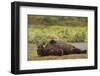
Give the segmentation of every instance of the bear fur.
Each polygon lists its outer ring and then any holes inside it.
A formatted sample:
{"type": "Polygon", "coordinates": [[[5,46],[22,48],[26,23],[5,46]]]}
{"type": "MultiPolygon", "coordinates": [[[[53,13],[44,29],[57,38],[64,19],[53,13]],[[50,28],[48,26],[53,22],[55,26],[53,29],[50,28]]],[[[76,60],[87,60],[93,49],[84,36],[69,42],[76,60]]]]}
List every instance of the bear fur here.
{"type": "Polygon", "coordinates": [[[44,44],[39,44],[37,48],[37,54],[40,56],[50,56],[48,55],[60,56],[70,54],[77,54],[81,53],[81,50],[77,48],[72,45],[63,43],[58,43],[54,40],[51,40],[48,44],[44,46],[44,44]]]}

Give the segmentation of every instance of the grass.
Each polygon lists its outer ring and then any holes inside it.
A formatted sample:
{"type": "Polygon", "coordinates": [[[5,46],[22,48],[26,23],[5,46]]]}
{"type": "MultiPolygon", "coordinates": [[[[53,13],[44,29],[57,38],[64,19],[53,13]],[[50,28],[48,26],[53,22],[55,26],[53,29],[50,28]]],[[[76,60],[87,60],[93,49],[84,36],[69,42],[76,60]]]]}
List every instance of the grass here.
{"type": "Polygon", "coordinates": [[[32,55],[30,55],[28,60],[30,61],[35,60],[54,60],[67,59],[82,59],[87,58],[87,54],[73,54],[60,56],[42,56],[44,57],[35,56],[31,54],[32,55]]]}
{"type": "Polygon", "coordinates": [[[86,42],[87,40],[87,27],[85,26],[74,26],[76,27],[70,26],[52,25],[53,26],[39,25],[30,25],[28,28],[28,59],[29,61],[34,60],[47,60],[62,59],[74,59],[83,58],[87,58],[87,54],[74,54],[59,56],[49,56],[39,57],[37,54],[37,48],[36,44],[42,42],[46,42],[46,43],[50,40],[52,39],[67,43],[68,42],[72,42],[70,43],[75,42],[86,42]]]}
{"type": "Polygon", "coordinates": [[[28,41],[31,42],[35,42],[36,44],[38,40],[42,41],[46,41],[46,42],[51,39],[60,40],[61,40],[65,42],[82,42],[87,41],[87,27],[86,26],[82,27],[81,25],[81,27],[77,26],[76,27],[70,26],[59,26],[57,25],[53,26],[39,25],[32,25],[34,26],[30,26],[28,29],[28,39],[29,37],[28,41]]]}

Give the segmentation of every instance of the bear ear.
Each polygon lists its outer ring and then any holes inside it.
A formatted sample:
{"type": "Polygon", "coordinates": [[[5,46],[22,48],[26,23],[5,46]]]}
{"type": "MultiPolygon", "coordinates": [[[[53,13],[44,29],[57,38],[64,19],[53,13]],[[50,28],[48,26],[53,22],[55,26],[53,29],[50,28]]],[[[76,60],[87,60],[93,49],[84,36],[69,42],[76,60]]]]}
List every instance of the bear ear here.
{"type": "Polygon", "coordinates": [[[42,46],[45,48],[45,45],[42,46]]]}
{"type": "Polygon", "coordinates": [[[48,43],[46,42],[44,42],[43,45],[44,49],[46,47],[48,43]]]}
{"type": "Polygon", "coordinates": [[[58,43],[54,40],[52,40],[48,43],[53,44],[58,43]]]}

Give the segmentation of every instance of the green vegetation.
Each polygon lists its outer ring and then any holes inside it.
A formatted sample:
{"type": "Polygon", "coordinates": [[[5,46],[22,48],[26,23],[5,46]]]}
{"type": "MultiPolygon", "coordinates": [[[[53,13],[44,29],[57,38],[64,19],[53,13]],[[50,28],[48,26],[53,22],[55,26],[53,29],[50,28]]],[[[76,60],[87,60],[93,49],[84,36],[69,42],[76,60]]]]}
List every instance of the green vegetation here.
{"type": "Polygon", "coordinates": [[[53,39],[65,42],[83,42],[87,41],[87,27],[82,27],[76,26],[78,27],[66,26],[59,26],[57,25],[53,26],[39,25],[34,26],[36,25],[33,26],[28,28],[28,39],[29,37],[28,41],[31,42],[37,43],[38,41],[42,41],[46,42],[50,40],[51,39],[53,39]]]}
{"type": "Polygon", "coordinates": [[[87,19],[89,18],[85,17],[81,17],[69,16],[39,16],[33,15],[29,15],[28,18],[29,21],[28,22],[29,25],[33,24],[31,25],[35,24],[33,25],[41,25],[39,24],[46,25],[51,25],[49,26],[55,25],[59,25],[72,26],[86,26],[88,21],[87,19]]]}
{"type": "Polygon", "coordinates": [[[82,54],[76,55],[78,54],[72,55],[66,55],[58,57],[59,56],[53,56],[43,57],[39,57],[37,54],[37,44],[41,43],[42,42],[48,43],[48,40],[49,42],[52,38],[53,39],[57,41],[66,43],[69,42],[69,43],[72,42],[70,43],[79,42],[87,42],[87,37],[88,31],[87,24],[88,20],[87,17],[77,17],[65,16],[67,17],[61,16],[37,16],[29,15],[28,18],[28,60],[43,60],[58,59],[69,59],[67,58],[71,59],[82,58],[87,58],[87,54],[82,54]]]}

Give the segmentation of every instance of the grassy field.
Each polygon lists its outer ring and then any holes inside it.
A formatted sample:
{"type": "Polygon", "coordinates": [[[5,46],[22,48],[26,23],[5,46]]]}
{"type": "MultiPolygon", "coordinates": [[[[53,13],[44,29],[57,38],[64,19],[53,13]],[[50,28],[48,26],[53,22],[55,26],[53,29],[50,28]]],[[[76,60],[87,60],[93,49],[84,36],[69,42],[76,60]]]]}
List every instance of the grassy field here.
{"type": "MultiPolygon", "coordinates": [[[[54,40],[60,43],[60,42],[63,43],[80,43],[80,42],[85,43],[87,44],[88,26],[87,28],[88,24],[88,18],[86,17],[69,16],[54,16],[46,15],[48,16],[44,15],[28,15],[28,42],[28,58],[29,62],[31,60],[47,60],[62,59],[74,59],[87,58],[87,54],[83,53],[85,54],[80,53],[82,54],[74,54],[59,56],[47,56],[39,57],[37,54],[37,46],[38,44],[43,43],[47,44],[51,41],[49,40],[54,40]]],[[[85,50],[87,50],[86,47],[85,50]]],[[[75,44],[74,46],[76,47],[75,44]]],[[[80,50],[82,50],[81,48],[80,50]]],[[[81,46],[80,44],[78,46],[80,45],[81,46]]]]}
{"type": "Polygon", "coordinates": [[[53,26],[39,25],[30,25],[30,27],[28,29],[28,40],[30,44],[32,42],[37,43],[39,41],[43,41],[47,42],[48,40],[53,39],[65,42],[83,42],[87,41],[87,27],[85,26],[81,27],[83,26],[75,26],[77,27],[69,26],[65,26],[53,25],[55,26],[51,25],[53,26]]]}

